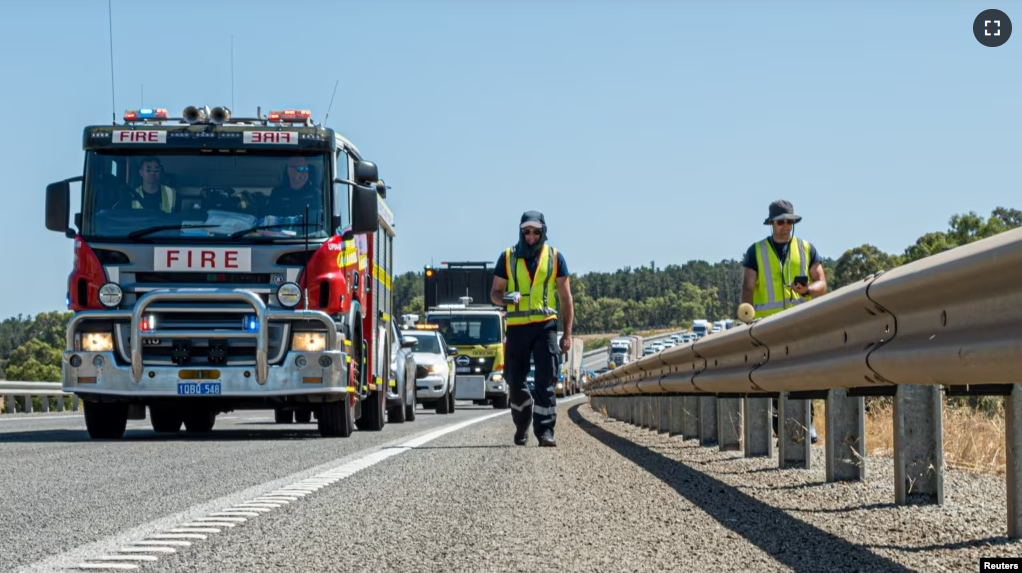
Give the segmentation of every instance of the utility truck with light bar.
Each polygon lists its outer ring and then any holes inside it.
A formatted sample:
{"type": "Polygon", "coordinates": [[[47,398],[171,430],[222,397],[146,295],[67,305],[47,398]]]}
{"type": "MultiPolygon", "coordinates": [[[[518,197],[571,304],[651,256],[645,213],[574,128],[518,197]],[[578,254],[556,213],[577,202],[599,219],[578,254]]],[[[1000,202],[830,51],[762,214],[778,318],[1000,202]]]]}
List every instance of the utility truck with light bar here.
{"type": "Polygon", "coordinates": [[[238,119],[225,107],[188,106],[180,118],[169,118],[166,109],[128,110],[122,123],[84,128],[85,174],[49,185],[46,192],[46,227],[74,240],[74,264],[68,280],[68,307],[74,314],[67,327],[61,387],[83,399],[86,426],[91,438],[121,438],[129,418],[144,418],[146,406],[156,432],[206,432],[213,428],[217,414],[240,409],[273,409],[277,422],[307,422],[315,415],[321,435],[347,437],[355,430],[382,430],[387,408],[403,405],[404,389],[390,388],[390,366],[395,344],[390,326],[394,225],[376,165],[364,159],[352,143],[329,128],[314,124],[308,110],[284,110],[238,119]],[[81,210],[69,228],[71,182],[81,182],[81,210]]]}

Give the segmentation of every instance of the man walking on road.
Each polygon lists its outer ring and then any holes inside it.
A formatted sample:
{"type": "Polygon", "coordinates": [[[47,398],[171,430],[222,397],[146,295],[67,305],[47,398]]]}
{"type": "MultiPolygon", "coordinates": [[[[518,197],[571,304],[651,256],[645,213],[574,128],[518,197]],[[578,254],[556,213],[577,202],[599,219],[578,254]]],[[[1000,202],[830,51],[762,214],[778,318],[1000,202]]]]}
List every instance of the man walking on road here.
{"type": "Polygon", "coordinates": [[[541,447],[555,447],[554,430],[556,419],[555,387],[560,355],[570,349],[573,321],[573,305],[567,264],[562,254],[547,244],[547,229],[543,213],[528,210],[521,218],[518,244],[502,252],[496,263],[490,297],[495,305],[506,306],[507,322],[505,372],[510,388],[512,419],[516,427],[514,444],[526,446],[530,422],[541,447]],[[558,342],[558,312],[554,308],[554,284],[560,308],[563,335],[558,342]],[[527,384],[527,376],[530,369],[530,357],[535,367],[534,396],[527,384]]]}
{"type": "MultiPolygon", "coordinates": [[[[746,253],[743,264],[744,274],[741,302],[750,304],[755,308],[755,318],[764,318],[800,304],[826,293],[827,286],[821,258],[813,245],[806,240],[794,237],[793,226],[803,218],[794,214],[793,204],[785,200],[779,200],[769,204],[769,214],[764,224],[772,227],[772,235],[750,246],[746,253]]],[[[812,443],[816,443],[818,439],[815,429],[810,425],[812,443]]],[[[775,400],[774,432],[777,432],[776,405],[775,400]]]]}

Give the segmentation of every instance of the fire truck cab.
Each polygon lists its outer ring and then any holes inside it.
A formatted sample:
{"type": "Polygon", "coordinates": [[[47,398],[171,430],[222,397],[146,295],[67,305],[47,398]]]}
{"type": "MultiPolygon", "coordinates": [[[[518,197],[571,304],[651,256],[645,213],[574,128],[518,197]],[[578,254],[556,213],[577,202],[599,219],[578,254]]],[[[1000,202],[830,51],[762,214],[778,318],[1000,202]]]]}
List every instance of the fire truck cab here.
{"type": "Polygon", "coordinates": [[[74,240],[74,264],[68,280],[67,305],[75,313],[68,326],[62,367],[63,389],[81,396],[88,433],[94,438],[121,438],[128,418],[144,418],[146,406],[156,432],[211,431],[217,414],[240,409],[270,409],[307,418],[315,414],[321,435],[347,437],[355,429],[382,430],[388,375],[373,367],[389,368],[391,347],[378,337],[390,292],[378,292],[391,257],[393,225],[376,165],[364,159],[352,143],[331,129],[313,123],[309,110],[285,110],[236,119],[226,107],[188,106],[180,118],[169,117],[166,109],[128,110],[122,124],[85,127],[83,136],[84,174],[49,185],[46,191],[46,228],[74,240]],[[81,209],[69,227],[71,182],[81,182],[81,209]]]}

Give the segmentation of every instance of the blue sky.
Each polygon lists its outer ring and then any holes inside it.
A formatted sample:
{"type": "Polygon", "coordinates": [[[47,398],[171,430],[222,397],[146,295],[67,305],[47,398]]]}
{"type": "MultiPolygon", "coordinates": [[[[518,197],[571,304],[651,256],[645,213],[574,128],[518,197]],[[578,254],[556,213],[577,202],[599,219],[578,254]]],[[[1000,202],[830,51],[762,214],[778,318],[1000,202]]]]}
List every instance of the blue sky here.
{"type": "MultiPolygon", "coordinates": [[[[738,257],[761,236],[768,203],[786,197],[805,218],[795,233],[812,240],[826,257],[866,242],[897,253],[925,232],[944,229],[951,214],[973,210],[985,216],[996,206],[1022,207],[1019,191],[1020,37],[999,48],[985,48],[973,38],[972,23],[979,11],[996,6],[1022,24],[1022,2],[738,2],[626,1],[416,2],[113,0],[116,114],[141,105],[179,110],[188,105],[229,105],[238,114],[287,107],[310,108],[322,118],[335,83],[341,81],[328,124],[346,135],[382,170],[398,226],[396,265],[401,272],[444,260],[496,260],[500,250],[516,240],[516,222],[525,209],[545,212],[552,242],[563,251],[573,272],[738,257]],[[234,104],[229,60],[234,35],[234,104]]],[[[5,224],[0,227],[0,265],[9,277],[0,288],[0,317],[62,309],[71,262],[72,241],[44,229],[45,184],[82,172],[81,128],[112,119],[107,0],[52,0],[12,5],[0,21],[1,75],[0,101],[6,136],[0,139],[6,183],[0,190],[5,224]]]]}

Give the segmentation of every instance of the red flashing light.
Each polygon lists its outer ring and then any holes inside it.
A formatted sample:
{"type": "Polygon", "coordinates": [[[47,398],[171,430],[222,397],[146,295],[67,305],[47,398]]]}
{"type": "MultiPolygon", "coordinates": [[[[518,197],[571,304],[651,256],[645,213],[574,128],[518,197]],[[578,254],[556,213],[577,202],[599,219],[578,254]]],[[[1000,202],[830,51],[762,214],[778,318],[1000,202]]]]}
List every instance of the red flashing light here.
{"type": "Polygon", "coordinates": [[[268,115],[268,121],[273,122],[303,122],[311,118],[311,110],[302,110],[286,109],[281,111],[271,111],[268,115]]]}
{"type": "Polygon", "coordinates": [[[124,115],[124,121],[157,120],[164,120],[168,119],[168,113],[166,108],[144,108],[142,109],[137,109],[127,110],[124,115]]]}

